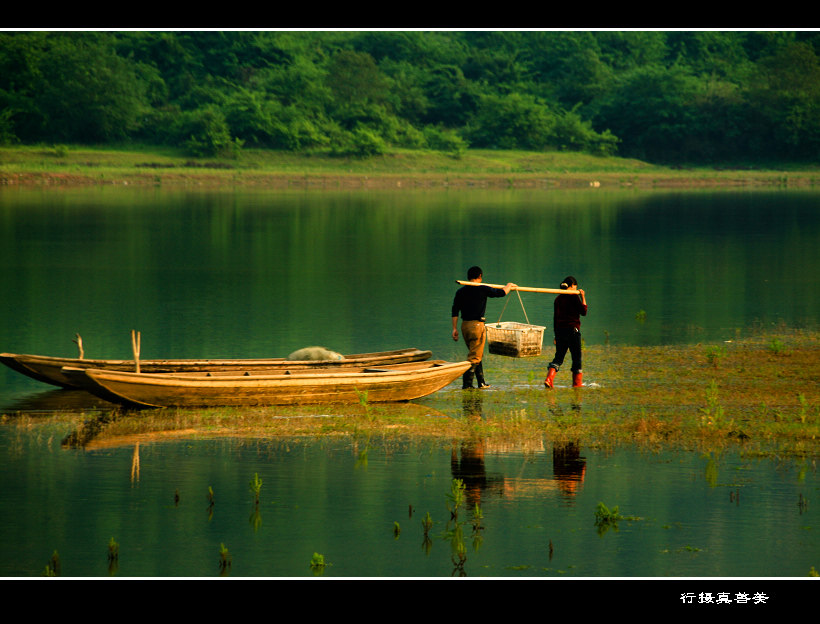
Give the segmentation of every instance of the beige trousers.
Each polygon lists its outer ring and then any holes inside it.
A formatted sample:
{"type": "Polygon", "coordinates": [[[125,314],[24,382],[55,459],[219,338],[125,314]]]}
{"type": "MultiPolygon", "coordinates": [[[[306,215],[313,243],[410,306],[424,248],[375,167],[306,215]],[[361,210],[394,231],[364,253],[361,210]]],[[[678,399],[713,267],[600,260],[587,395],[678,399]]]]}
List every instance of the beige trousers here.
{"type": "Polygon", "coordinates": [[[482,361],[483,354],[486,338],[486,331],[484,322],[478,321],[463,321],[461,325],[461,332],[469,351],[467,359],[475,366],[482,361]]]}

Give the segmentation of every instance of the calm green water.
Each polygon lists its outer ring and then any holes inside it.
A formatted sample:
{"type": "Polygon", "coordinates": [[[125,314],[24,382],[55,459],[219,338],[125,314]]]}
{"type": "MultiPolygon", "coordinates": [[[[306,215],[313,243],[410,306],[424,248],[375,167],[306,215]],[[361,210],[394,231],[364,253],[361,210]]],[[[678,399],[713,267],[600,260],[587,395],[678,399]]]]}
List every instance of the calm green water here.
{"type": "MultiPolygon", "coordinates": [[[[130,330],[142,332],[142,357],[277,356],[315,342],[343,352],[376,350],[411,345],[428,348],[444,358],[462,355],[450,338],[449,315],[455,284],[473,263],[484,267],[485,281],[553,287],[571,273],[587,291],[590,310],[583,329],[587,343],[661,344],[733,338],[738,330],[775,323],[816,324],[820,310],[820,210],[820,192],[639,192],[621,191],[541,192],[321,193],[181,192],[93,189],[49,192],[3,191],[0,195],[0,350],[74,355],[74,333],[82,334],[88,357],[130,357],[130,330]],[[645,323],[635,319],[644,310],[645,323]]],[[[525,312],[531,323],[551,325],[552,296],[522,293],[525,312]]],[[[503,320],[525,320],[521,306],[513,297],[503,314],[503,320]]],[[[488,319],[497,320],[503,307],[498,299],[488,307],[488,319]]]]}
{"type": "Polygon", "coordinates": [[[820,553],[816,471],[809,461],[786,462],[672,453],[642,454],[630,450],[602,451],[573,446],[507,450],[464,441],[451,448],[416,445],[354,446],[350,441],[320,440],[310,442],[231,440],[168,442],[83,450],[59,448],[64,431],[41,424],[37,436],[9,425],[0,429],[0,447],[5,464],[0,474],[2,543],[0,549],[1,576],[40,576],[54,549],[59,552],[63,576],[218,576],[221,543],[231,554],[230,576],[310,577],[313,553],[322,553],[327,564],[323,577],[444,577],[465,575],[469,577],[806,576],[820,553]],[[448,496],[454,476],[467,484],[466,501],[455,523],[450,517],[448,496]],[[627,518],[601,531],[595,524],[595,509],[601,501],[627,518]],[[118,565],[110,569],[106,551],[113,536],[121,548],[118,565]],[[262,481],[258,510],[248,483],[256,473],[262,481]],[[478,502],[483,516],[475,531],[472,510],[478,502]],[[434,524],[425,538],[422,520],[428,512],[434,524]],[[799,507],[800,496],[813,500],[805,511],[799,507]],[[213,488],[215,505],[208,507],[207,488],[213,488]],[[465,559],[456,557],[459,542],[465,559]]]}
{"type": "MultiPolygon", "coordinates": [[[[74,334],[81,333],[87,357],[131,357],[130,330],[142,331],[141,357],[279,357],[316,343],[345,353],[419,346],[444,359],[461,359],[463,346],[450,338],[450,306],[455,285],[472,263],[484,267],[486,281],[550,287],[572,273],[586,291],[591,309],[582,329],[587,343],[644,344],[721,341],[776,324],[815,327],[820,316],[819,193],[804,191],[645,192],[592,190],[579,192],[289,193],[91,189],[0,192],[0,351],[75,355],[74,334]]],[[[542,449],[485,449],[478,476],[470,478],[484,514],[480,543],[474,543],[471,525],[463,526],[466,560],[462,570],[454,565],[446,496],[455,472],[450,448],[369,449],[325,441],[295,444],[241,440],[152,443],[139,446],[139,478],[132,477],[135,445],[94,450],[61,448],[67,430],[42,412],[31,420],[8,419],[0,427],[0,575],[39,576],[54,549],[60,552],[65,576],[105,576],[108,539],[121,543],[120,576],[214,576],[221,542],[233,556],[232,576],[311,576],[310,557],[318,551],[331,563],[324,574],[334,576],[607,576],[804,576],[819,563],[817,506],[798,507],[800,497],[817,498],[816,466],[810,461],[768,461],[581,449],[566,479],[549,443],[542,449]],[[640,518],[599,535],[593,521],[598,501],[640,518]],[[264,482],[258,517],[253,517],[248,482],[255,472],[264,482]],[[429,511],[436,524],[425,546],[420,518],[429,511]],[[204,495],[212,485],[218,502],[209,517],[204,495]]],[[[0,372],[0,407],[7,411],[54,395],[47,388],[4,368],[0,372]]],[[[523,293],[524,313],[514,297],[502,317],[550,326],[552,296],[523,293]]],[[[503,314],[498,299],[487,307],[490,321],[503,314]]]]}

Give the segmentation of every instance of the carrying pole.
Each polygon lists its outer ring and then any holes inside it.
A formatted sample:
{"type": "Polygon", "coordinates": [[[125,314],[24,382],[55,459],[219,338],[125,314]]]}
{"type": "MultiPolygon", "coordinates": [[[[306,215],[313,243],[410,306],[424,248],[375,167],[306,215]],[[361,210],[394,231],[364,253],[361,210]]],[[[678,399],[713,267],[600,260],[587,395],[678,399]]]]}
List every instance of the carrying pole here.
{"type": "MultiPolygon", "coordinates": [[[[518,286],[512,290],[516,290],[526,292],[560,294],[573,294],[577,295],[581,293],[576,289],[566,289],[544,288],[518,286]]],[[[480,285],[489,286],[495,288],[504,288],[505,285],[495,284],[491,284],[480,282],[476,282],[460,280],[456,280],[456,283],[463,285],[482,286],[480,285]]]]}

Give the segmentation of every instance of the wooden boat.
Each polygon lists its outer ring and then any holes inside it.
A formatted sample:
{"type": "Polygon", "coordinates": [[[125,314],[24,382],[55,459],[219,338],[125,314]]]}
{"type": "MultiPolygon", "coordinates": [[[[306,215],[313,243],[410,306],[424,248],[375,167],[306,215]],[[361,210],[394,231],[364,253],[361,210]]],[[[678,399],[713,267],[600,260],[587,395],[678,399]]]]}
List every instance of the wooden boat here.
{"type": "Polygon", "coordinates": [[[390,402],[411,400],[432,394],[461,376],[470,366],[469,362],[450,362],[433,360],[378,366],[363,366],[332,369],[312,368],[285,369],[275,372],[257,372],[165,373],[151,374],[94,369],[65,368],[62,373],[77,385],[103,399],[133,407],[198,407],[221,406],[288,405],[325,403],[356,403],[364,398],[369,402],[390,402]]]}
{"type": "MultiPolygon", "coordinates": [[[[140,372],[151,373],[207,372],[239,370],[243,372],[268,371],[283,367],[324,368],[340,368],[370,365],[379,365],[428,360],[432,355],[431,351],[412,348],[398,350],[347,355],[341,360],[314,360],[294,361],[283,358],[259,359],[159,359],[139,360],[140,372]]],[[[0,353],[0,361],[16,371],[42,382],[65,388],[77,387],[61,373],[63,368],[90,368],[121,371],[135,371],[136,365],[134,360],[67,358],[22,354],[0,353]]]]}

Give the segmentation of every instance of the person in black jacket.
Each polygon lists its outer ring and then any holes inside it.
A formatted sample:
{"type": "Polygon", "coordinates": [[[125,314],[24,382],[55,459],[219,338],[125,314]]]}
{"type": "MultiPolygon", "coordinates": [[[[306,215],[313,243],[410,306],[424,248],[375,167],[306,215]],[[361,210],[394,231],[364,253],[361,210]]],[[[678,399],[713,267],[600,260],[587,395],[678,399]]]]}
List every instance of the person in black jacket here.
{"type": "MultiPolygon", "coordinates": [[[[473,388],[473,378],[481,389],[489,387],[484,378],[482,359],[486,339],[485,316],[487,298],[502,297],[507,295],[516,285],[508,282],[503,288],[499,288],[483,285],[465,285],[456,291],[452,307],[452,336],[454,341],[458,341],[459,332],[457,326],[459,315],[462,317],[461,332],[469,350],[467,359],[473,365],[463,376],[462,389],[473,388]]],[[[484,278],[480,267],[474,266],[468,270],[467,276],[469,281],[480,284],[484,278]]]]}
{"type": "Polygon", "coordinates": [[[548,366],[548,373],[544,383],[546,387],[553,388],[553,381],[564,360],[566,353],[570,350],[572,361],[571,370],[573,374],[573,387],[582,387],[582,356],[580,328],[581,324],[580,317],[587,315],[587,305],[584,291],[577,288],[577,280],[569,275],[560,285],[560,289],[577,289],[579,294],[561,294],[556,297],[554,304],[554,318],[555,354],[553,360],[548,366]]]}

